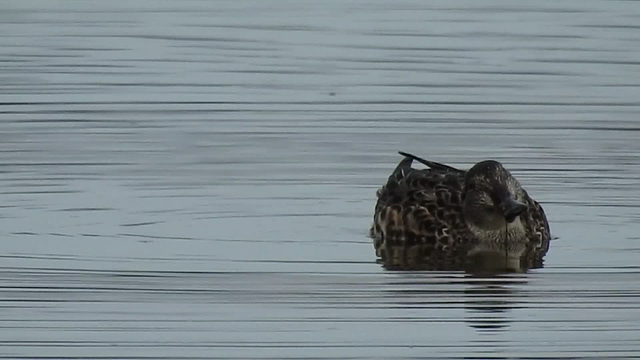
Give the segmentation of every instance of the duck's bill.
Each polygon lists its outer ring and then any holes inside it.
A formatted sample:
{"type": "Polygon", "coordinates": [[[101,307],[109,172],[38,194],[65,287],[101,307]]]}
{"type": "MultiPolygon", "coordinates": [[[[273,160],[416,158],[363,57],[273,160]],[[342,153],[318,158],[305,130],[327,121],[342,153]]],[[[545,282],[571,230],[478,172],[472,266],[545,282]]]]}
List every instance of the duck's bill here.
{"type": "Polygon", "coordinates": [[[506,196],[502,201],[502,209],[505,219],[508,223],[512,223],[515,219],[526,211],[527,211],[528,207],[527,205],[514,199],[510,196],[506,196]]]}

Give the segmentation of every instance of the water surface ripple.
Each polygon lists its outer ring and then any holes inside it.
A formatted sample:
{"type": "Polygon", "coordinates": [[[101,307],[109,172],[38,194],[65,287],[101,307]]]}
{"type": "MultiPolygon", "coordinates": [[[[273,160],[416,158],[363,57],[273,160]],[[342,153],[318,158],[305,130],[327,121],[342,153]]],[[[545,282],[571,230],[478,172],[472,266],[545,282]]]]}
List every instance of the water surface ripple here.
{"type": "Polygon", "coordinates": [[[3,1],[0,26],[0,359],[625,359],[640,358],[640,181],[640,47],[640,7],[633,1],[584,0],[579,2],[443,1],[197,1],[142,0],[101,2],[3,1]],[[376,190],[399,160],[398,149],[464,168],[486,157],[501,160],[545,208],[555,237],[543,268],[526,273],[491,276],[438,272],[386,272],[376,263],[368,232],[376,190]]]}

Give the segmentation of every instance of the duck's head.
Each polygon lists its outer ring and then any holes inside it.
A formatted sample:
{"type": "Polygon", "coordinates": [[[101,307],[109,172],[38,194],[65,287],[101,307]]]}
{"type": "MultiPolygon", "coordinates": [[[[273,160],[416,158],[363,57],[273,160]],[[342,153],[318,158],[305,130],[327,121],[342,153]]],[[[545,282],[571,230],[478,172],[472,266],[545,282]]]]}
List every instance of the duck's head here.
{"type": "Polygon", "coordinates": [[[463,195],[463,213],[468,224],[479,231],[486,232],[503,232],[511,224],[515,223],[520,216],[528,210],[528,206],[525,201],[526,193],[515,178],[497,161],[488,160],[475,164],[466,174],[463,195]]]}

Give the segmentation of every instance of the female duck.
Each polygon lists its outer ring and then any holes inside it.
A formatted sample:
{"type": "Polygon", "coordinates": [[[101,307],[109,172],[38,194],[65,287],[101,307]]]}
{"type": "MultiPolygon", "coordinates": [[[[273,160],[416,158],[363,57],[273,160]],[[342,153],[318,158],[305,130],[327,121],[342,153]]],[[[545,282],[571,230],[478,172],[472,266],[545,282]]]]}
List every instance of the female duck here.
{"type": "Polygon", "coordinates": [[[515,178],[497,161],[487,160],[476,164],[466,172],[449,166],[425,160],[413,155],[401,152],[404,157],[389,178],[386,184],[378,191],[373,224],[370,231],[377,255],[386,268],[405,270],[460,270],[472,267],[482,261],[483,265],[496,266],[517,270],[542,266],[542,259],[548,250],[550,238],[549,226],[542,207],[528,195],[515,178]],[[414,159],[430,168],[421,170],[410,167],[414,159]]]}

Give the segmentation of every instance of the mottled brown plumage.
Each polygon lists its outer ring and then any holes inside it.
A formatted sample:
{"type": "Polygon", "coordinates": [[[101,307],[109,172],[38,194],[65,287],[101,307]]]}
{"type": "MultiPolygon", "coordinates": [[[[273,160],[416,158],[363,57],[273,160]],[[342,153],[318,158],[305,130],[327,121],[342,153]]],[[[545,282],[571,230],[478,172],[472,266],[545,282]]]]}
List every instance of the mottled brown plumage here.
{"type": "Polygon", "coordinates": [[[393,172],[384,186],[378,191],[373,224],[370,231],[377,255],[386,268],[404,270],[460,270],[470,268],[479,256],[498,260],[507,268],[523,269],[542,266],[542,259],[548,249],[550,239],[549,226],[542,207],[530,197],[513,176],[497,162],[489,160],[478,163],[467,172],[401,152],[404,157],[393,172]],[[411,166],[414,159],[429,167],[428,169],[415,169],[411,166]]]}

